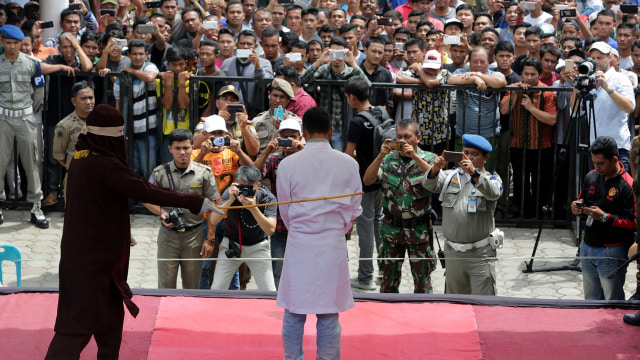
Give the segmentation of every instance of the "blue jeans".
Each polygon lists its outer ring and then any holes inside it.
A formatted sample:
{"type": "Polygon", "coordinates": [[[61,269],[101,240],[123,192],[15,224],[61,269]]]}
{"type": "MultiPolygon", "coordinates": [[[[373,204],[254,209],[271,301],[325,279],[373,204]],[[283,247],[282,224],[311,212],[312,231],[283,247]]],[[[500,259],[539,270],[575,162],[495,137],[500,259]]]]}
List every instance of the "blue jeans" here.
{"type": "Polygon", "coordinates": [[[134,140],[134,166],[133,170],[147,180],[156,165],[156,156],[158,143],[155,135],[150,135],[147,137],[148,141],[148,147],[146,139],[134,140]]]}
{"type": "Polygon", "coordinates": [[[602,257],[594,259],[582,259],[581,262],[583,281],[584,295],[586,300],[625,300],[623,287],[625,282],[626,268],[622,269],[615,278],[611,279],[606,278],[608,274],[627,260],[627,252],[624,246],[593,247],[588,245],[583,241],[580,245],[580,257],[602,257]]]}
{"type": "MultiPolygon", "coordinates": [[[[329,314],[316,314],[317,320],[316,330],[317,332],[317,360],[335,360],[340,359],[340,349],[341,329],[338,312],[329,314]]],[[[304,331],[304,325],[306,321],[307,314],[298,314],[292,313],[285,309],[283,320],[282,336],[285,355],[284,360],[300,360],[304,359],[303,351],[302,347],[304,331]]]]}
{"type": "Polygon", "coordinates": [[[338,150],[342,152],[344,151],[344,146],[343,142],[342,133],[340,132],[334,131],[332,137],[330,141],[331,145],[332,148],[338,150]]]}
{"type": "MultiPolygon", "coordinates": [[[[378,190],[367,192],[362,196],[361,204],[363,211],[361,215],[356,219],[356,223],[360,249],[359,258],[372,258],[374,246],[377,250],[381,248],[382,242],[380,235],[380,224],[382,217],[382,194],[380,188],[378,190]]],[[[372,281],[374,269],[373,260],[359,260],[358,279],[362,282],[368,282],[372,281]]]]}
{"type": "MultiPolygon", "coordinates": [[[[284,258],[288,234],[287,232],[280,232],[276,231],[271,237],[271,258],[284,258]]],[[[274,278],[276,289],[278,287],[283,265],[283,260],[272,260],[272,265],[274,278]]]]}

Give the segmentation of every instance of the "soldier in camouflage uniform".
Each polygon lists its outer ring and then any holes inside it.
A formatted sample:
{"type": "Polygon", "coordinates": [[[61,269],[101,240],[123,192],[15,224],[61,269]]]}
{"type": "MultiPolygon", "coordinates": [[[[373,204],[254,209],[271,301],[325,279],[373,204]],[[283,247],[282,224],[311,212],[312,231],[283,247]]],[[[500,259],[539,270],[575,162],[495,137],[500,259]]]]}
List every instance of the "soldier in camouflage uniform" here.
{"type": "MultiPolygon", "coordinates": [[[[425,152],[417,147],[420,137],[420,130],[418,124],[409,120],[404,120],[397,125],[396,136],[397,141],[404,141],[401,151],[392,151],[388,140],[383,144],[379,153],[367,170],[362,181],[366,186],[380,180],[382,190],[384,218],[380,229],[383,242],[380,256],[387,258],[403,258],[408,251],[414,283],[414,293],[428,293],[432,291],[430,276],[435,267],[434,253],[429,233],[429,208],[431,193],[422,186],[423,175],[429,168],[436,156],[429,152],[425,152]]],[[[400,283],[403,260],[384,260],[384,271],[381,286],[381,293],[397,293],[400,283]]]]}

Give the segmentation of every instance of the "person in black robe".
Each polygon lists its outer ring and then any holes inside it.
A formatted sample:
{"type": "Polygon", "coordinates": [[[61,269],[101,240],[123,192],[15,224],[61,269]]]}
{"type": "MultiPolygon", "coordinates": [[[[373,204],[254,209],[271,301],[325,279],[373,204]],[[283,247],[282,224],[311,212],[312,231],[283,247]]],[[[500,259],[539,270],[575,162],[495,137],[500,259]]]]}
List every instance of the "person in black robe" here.
{"type": "Polygon", "coordinates": [[[82,350],[94,335],[98,348],[97,359],[118,359],[121,342],[124,316],[124,304],[134,318],[139,312],[139,308],[132,302],[132,293],[127,283],[127,278],[131,239],[128,198],[133,198],[142,202],[187,209],[195,214],[210,211],[220,211],[202,196],[182,194],[156,187],[137,175],[127,166],[123,133],[124,119],[118,110],[107,105],[98,105],[87,117],[87,133],[79,136],[74,157],[70,164],[68,176],[68,197],[61,244],[61,258],[59,268],[59,297],[55,327],[55,334],[51,342],[45,359],[78,359],[82,350]]]}

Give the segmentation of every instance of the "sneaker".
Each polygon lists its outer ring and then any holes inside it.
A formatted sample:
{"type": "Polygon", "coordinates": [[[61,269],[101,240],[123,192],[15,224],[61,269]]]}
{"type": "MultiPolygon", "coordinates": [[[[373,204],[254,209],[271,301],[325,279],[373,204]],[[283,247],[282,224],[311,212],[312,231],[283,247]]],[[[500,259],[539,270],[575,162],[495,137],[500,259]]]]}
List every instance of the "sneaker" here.
{"type": "Polygon", "coordinates": [[[41,209],[40,204],[39,202],[35,202],[31,211],[31,218],[30,222],[36,225],[38,228],[45,229],[49,228],[49,223],[47,219],[45,217],[41,209]]]}
{"type": "Polygon", "coordinates": [[[356,288],[363,290],[372,291],[377,289],[376,285],[371,281],[367,282],[361,281],[356,278],[357,279],[351,279],[351,287],[356,288]]]}

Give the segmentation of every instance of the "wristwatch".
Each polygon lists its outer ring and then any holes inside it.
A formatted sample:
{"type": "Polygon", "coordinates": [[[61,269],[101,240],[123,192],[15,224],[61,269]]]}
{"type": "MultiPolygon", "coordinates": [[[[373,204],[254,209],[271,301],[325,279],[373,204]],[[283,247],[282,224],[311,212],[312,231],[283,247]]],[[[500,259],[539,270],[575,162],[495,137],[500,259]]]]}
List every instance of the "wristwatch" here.
{"type": "Polygon", "coordinates": [[[603,224],[608,222],[608,220],[610,216],[610,214],[606,213],[604,213],[602,217],[601,216],[600,220],[603,224]]]}
{"type": "Polygon", "coordinates": [[[471,176],[471,179],[475,181],[475,180],[479,178],[481,174],[480,171],[476,168],[471,176]]]}

